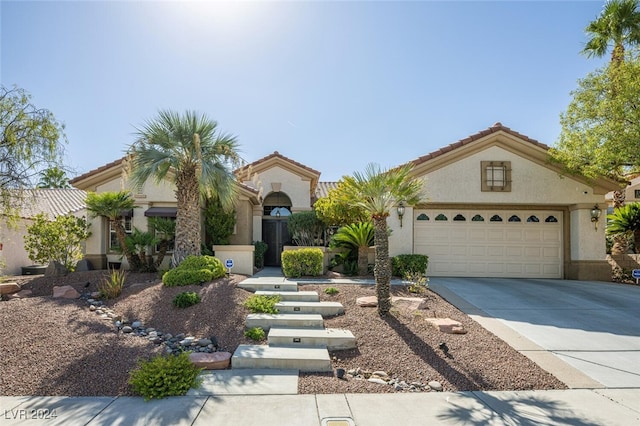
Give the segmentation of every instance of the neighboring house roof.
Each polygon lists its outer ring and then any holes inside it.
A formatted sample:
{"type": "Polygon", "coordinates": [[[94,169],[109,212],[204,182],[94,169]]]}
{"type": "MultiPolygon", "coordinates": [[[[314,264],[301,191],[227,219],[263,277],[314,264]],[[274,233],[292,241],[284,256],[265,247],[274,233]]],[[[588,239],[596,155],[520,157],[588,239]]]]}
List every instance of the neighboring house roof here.
{"type": "Polygon", "coordinates": [[[338,182],[318,182],[318,184],[315,193],[315,200],[328,196],[329,191],[337,187],[338,182]]]}
{"type": "Polygon", "coordinates": [[[18,215],[23,218],[32,218],[41,213],[43,213],[51,218],[72,213],[76,213],[86,208],[86,192],[78,189],[53,189],[44,188],[40,189],[35,189],[25,190],[21,208],[18,215]]]}

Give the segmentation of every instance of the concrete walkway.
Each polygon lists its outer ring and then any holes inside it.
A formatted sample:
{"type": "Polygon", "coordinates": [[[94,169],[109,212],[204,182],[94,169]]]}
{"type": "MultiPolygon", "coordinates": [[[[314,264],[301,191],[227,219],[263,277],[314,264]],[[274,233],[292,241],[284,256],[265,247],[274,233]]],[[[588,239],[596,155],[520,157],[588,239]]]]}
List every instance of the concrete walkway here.
{"type": "MultiPolygon", "coordinates": [[[[537,362],[563,380],[576,385],[573,390],[545,391],[365,394],[297,395],[297,378],[287,370],[280,378],[272,372],[261,372],[244,375],[241,371],[228,370],[212,373],[204,381],[209,385],[186,396],[146,402],[140,397],[0,397],[0,425],[209,425],[311,426],[440,425],[640,425],[640,386],[617,388],[605,384],[566,362],[561,358],[567,350],[558,351],[543,347],[549,341],[562,342],[568,330],[575,329],[574,321],[589,313],[607,312],[606,318],[617,316],[624,319],[617,330],[602,330],[607,321],[593,319],[592,325],[578,330],[586,335],[569,336],[582,344],[600,339],[609,344],[615,336],[636,338],[638,325],[637,308],[628,318],[627,306],[638,306],[633,295],[627,305],[614,288],[605,283],[587,283],[546,280],[544,288],[529,287],[531,294],[524,294],[534,304],[528,307],[513,289],[530,284],[520,280],[496,287],[489,285],[493,280],[471,284],[469,279],[431,279],[430,286],[510,344],[535,360],[535,353],[539,354],[537,362]],[[600,300],[598,306],[586,305],[581,293],[588,286],[600,300]],[[564,288],[568,292],[561,296],[554,291],[564,288]],[[571,371],[562,377],[562,371],[571,371]],[[562,311],[570,315],[563,318],[562,311]],[[504,299],[496,299],[500,293],[504,299]]],[[[265,273],[268,279],[282,277],[279,272],[268,269],[265,273]]],[[[340,283],[374,284],[360,280],[340,280],[340,283]]]]}

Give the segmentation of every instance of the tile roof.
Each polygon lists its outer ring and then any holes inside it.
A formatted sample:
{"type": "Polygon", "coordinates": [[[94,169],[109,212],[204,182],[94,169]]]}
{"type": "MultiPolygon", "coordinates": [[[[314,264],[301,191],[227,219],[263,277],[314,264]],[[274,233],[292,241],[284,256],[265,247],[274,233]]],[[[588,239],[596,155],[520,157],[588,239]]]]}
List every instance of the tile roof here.
{"type": "Polygon", "coordinates": [[[326,197],[328,195],[329,191],[337,187],[338,182],[318,182],[314,195],[316,200],[320,198],[326,197]]]}
{"type": "Polygon", "coordinates": [[[320,172],[281,154],[277,151],[274,151],[273,153],[266,156],[253,162],[239,168],[234,171],[236,175],[240,174],[250,168],[253,168],[258,165],[264,162],[273,158],[279,158],[289,162],[314,174],[320,175],[320,172]]]}
{"type": "Polygon", "coordinates": [[[480,139],[497,132],[502,131],[532,144],[546,150],[550,149],[548,146],[513,130],[503,125],[499,121],[489,128],[481,131],[430,153],[420,157],[410,162],[415,166],[449,152],[480,139]]]}
{"type": "Polygon", "coordinates": [[[78,212],[86,208],[85,199],[86,201],[86,192],[78,189],[33,189],[25,190],[24,198],[22,202],[23,205],[18,215],[24,218],[31,218],[42,212],[52,218],[62,215],[78,212]]]}
{"type": "Polygon", "coordinates": [[[69,181],[71,185],[89,177],[93,175],[107,170],[120,164],[124,161],[126,157],[122,157],[122,158],[115,160],[100,167],[89,171],[81,175],[74,178],[69,181]]]}

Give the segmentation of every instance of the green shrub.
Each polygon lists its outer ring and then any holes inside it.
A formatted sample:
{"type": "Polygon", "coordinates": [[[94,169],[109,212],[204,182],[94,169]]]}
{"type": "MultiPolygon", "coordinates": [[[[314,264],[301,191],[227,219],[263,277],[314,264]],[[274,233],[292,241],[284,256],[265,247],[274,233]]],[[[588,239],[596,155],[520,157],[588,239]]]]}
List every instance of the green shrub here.
{"type": "Polygon", "coordinates": [[[422,294],[428,289],[429,285],[428,286],[429,279],[421,273],[415,272],[410,272],[404,275],[404,279],[410,283],[407,289],[409,292],[417,294],[422,294]]]}
{"type": "Polygon", "coordinates": [[[309,211],[297,212],[290,215],[287,222],[288,230],[292,240],[297,246],[312,246],[323,245],[322,236],[324,225],[317,217],[315,211],[309,211]]]}
{"type": "Polygon", "coordinates": [[[283,272],[286,277],[315,276],[321,275],[323,270],[323,252],[318,248],[304,248],[306,249],[289,250],[282,252],[281,256],[283,272]]]}
{"type": "Polygon", "coordinates": [[[225,276],[225,269],[221,261],[213,256],[189,256],[177,267],[166,272],[162,278],[163,284],[167,286],[182,286],[202,283],[225,276]]]}
{"type": "Polygon", "coordinates": [[[142,360],[138,362],[138,368],[131,372],[129,382],[136,394],[144,397],[145,401],[152,399],[160,399],[169,396],[176,396],[185,395],[191,387],[199,387],[201,380],[198,379],[198,375],[202,369],[195,367],[190,360],[187,351],[176,355],[159,355],[149,360],[142,360]]]}
{"type": "Polygon", "coordinates": [[[417,254],[403,254],[392,258],[392,275],[402,277],[409,273],[418,273],[423,275],[426,274],[428,263],[428,256],[417,254]]]}
{"type": "Polygon", "coordinates": [[[265,254],[268,249],[268,245],[262,241],[256,241],[253,243],[255,248],[254,255],[254,266],[259,269],[262,269],[264,266],[264,258],[265,254]]]}
{"type": "Polygon", "coordinates": [[[280,296],[253,295],[247,299],[246,299],[243,305],[247,308],[253,313],[258,313],[277,314],[278,310],[274,305],[280,301],[280,296]]]}
{"type": "Polygon", "coordinates": [[[258,327],[254,327],[249,329],[244,332],[244,336],[251,339],[255,341],[261,341],[265,339],[266,338],[266,334],[264,330],[262,328],[258,327]]]}
{"type": "Polygon", "coordinates": [[[174,306],[180,308],[184,308],[200,303],[201,299],[198,293],[192,292],[182,292],[175,297],[172,302],[174,306]]]}
{"type": "Polygon", "coordinates": [[[339,291],[337,288],[333,287],[327,287],[326,289],[325,287],[324,293],[330,295],[334,295],[339,293],[339,291]]]}
{"type": "Polygon", "coordinates": [[[124,269],[112,269],[109,274],[98,287],[98,292],[100,293],[100,297],[107,299],[117,298],[122,292],[125,283],[126,277],[126,273],[124,269]]]}

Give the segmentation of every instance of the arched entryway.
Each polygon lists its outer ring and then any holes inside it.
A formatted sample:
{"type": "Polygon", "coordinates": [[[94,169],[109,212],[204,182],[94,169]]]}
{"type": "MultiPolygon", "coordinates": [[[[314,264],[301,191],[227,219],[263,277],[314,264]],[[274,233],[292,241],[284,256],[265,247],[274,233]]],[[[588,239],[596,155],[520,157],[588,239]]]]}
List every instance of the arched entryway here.
{"type": "Polygon", "coordinates": [[[264,261],[265,266],[281,266],[281,255],[284,245],[290,244],[290,238],[287,225],[287,220],[291,213],[291,200],[284,192],[272,192],[264,199],[263,204],[262,239],[268,246],[264,261]]]}

